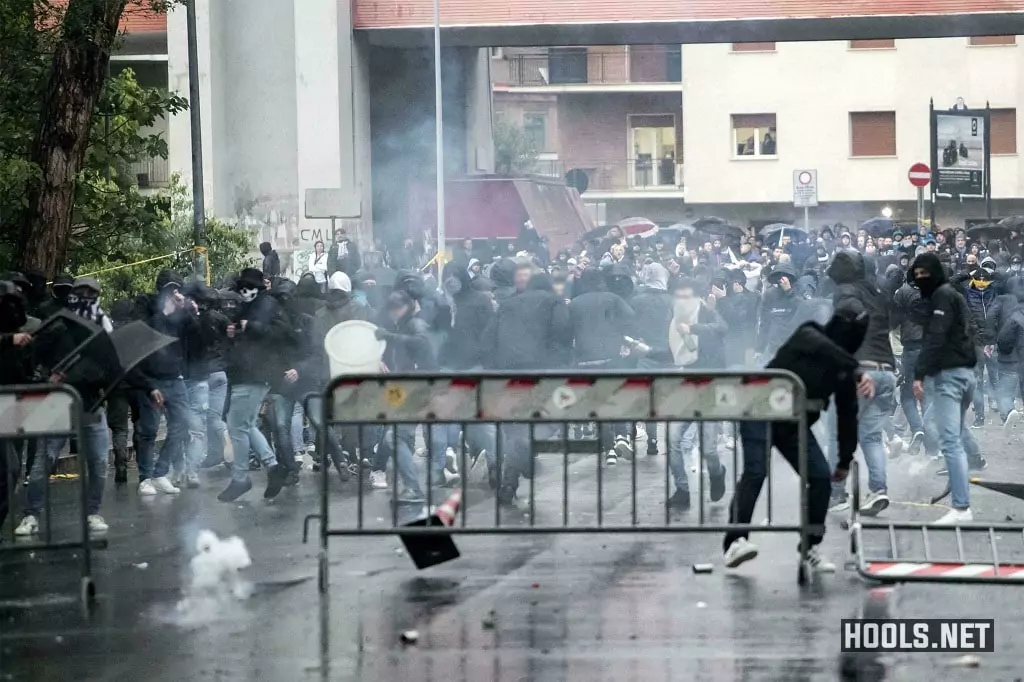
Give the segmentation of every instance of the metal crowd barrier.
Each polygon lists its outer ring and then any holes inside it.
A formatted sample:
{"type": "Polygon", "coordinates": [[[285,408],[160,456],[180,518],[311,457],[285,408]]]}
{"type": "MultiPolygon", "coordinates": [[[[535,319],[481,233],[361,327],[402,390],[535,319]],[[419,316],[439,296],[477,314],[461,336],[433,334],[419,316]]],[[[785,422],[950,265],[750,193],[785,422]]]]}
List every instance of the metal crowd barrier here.
{"type": "Polygon", "coordinates": [[[5,554],[59,550],[80,550],[80,595],[84,605],[88,607],[95,597],[95,587],[92,577],[92,549],[106,547],[106,540],[90,541],[87,514],[88,470],[85,457],[81,454],[77,457],[79,496],[79,537],[66,540],[53,540],[50,480],[45,444],[46,439],[80,439],[80,429],[83,418],[81,398],[73,388],[61,385],[40,384],[30,385],[0,386],[0,455],[7,458],[7,489],[9,512],[5,525],[11,529],[11,535],[0,539],[0,560],[5,554]],[[20,466],[14,459],[17,455],[15,446],[33,439],[38,439],[37,458],[42,458],[46,471],[44,478],[44,515],[40,540],[23,540],[13,538],[13,528],[17,525],[12,502],[16,501],[19,491],[15,475],[20,466]]]}
{"type": "MultiPolygon", "coordinates": [[[[320,523],[319,584],[321,594],[329,591],[328,544],[332,537],[400,536],[407,543],[432,537],[450,542],[453,535],[644,533],[792,532],[800,535],[799,583],[805,584],[808,535],[813,532],[807,514],[807,404],[804,385],[794,373],[775,370],[751,372],[579,373],[392,374],[335,378],[326,389],[322,404],[322,426],[359,429],[359,443],[364,445],[363,429],[378,425],[390,430],[382,444],[391,438],[391,520],[382,526],[366,519],[364,476],[359,476],[354,524],[344,528],[331,526],[327,467],[322,467],[320,511],[304,519],[303,541],[308,541],[310,520],[320,523]],[[649,475],[638,470],[638,453],[614,469],[605,470],[600,431],[612,423],[628,423],[635,444],[636,422],[697,422],[699,453],[705,452],[703,422],[789,422],[799,429],[800,523],[780,524],[773,517],[771,454],[767,461],[768,521],[764,524],[705,523],[703,467],[697,466],[698,523],[674,523],[667,504],[655,523],[641,523],[638,517],[638,475],[649,475]],[[518,523],[503,522],[503,509],[495,496],[493,516],[488,512],[482,525],[470,525],[466,474],[459,485],[462,503],[451,525],[423,521],[449,493],[433,490],[430,463],[432,428],[442,423],[461,426],[459,471],[467,472],[466,426],[496,425],[498,476],[502,475],[506,434],[513,429],[528,429],[528,463],[529,495],[525,517],[518,523]],[[420,518],[410,526],[400,520],[396,426],[414,427],[423,424],[427,455],[425,500],[414,503],[420,518]],[[569,516],[570,459],[572,455],[599,454],[596,469],[596,525],[572,525],[569,516]],[[561,504],[537,505],[537,454],[561,455],[561,504]],[[608,524],[604,517],[604,479],[629,477],[628,522],[608,524]],[[597,422],[597,440],[570,440],[569,424],[597,422]],[[538,432],[547,429],[548,437],[538,437],[538,432]]],[[[668,463],[664,467],[664,495],[666,504],[671,490],[668,463]]],[[[318,428],[318,451],[325,452],[325,428],[318,428]]],[[[738,476],[737,447],[733,447],[732,478],[738,476]]],[[[459,555],[452,545],[448,554],[432,562],[436,564],[459,555]]],[[[650,518],[650,497],[644,496],[645,518],[650,518]]],[[[572,464],[585,463],[588,458],[579,456],[572,464]]],[[[369,454],[359,454],[364,466],[369,454]]]]}
{"type": "Polygon", "coordinates": [[[850,475],[854,484],[848,523],[850,533],[850,547],[857,573],[864,579],[883,584],[911,583],[1024,583],[1024,564],[1000,559],[998,540],[1006,536],[1015,537],[1023,543],[1020,548],[1024,551],[1024,524],[979,522],[954,526],[938,526],[925,523],[883,521],[866,519],[859,514],[861,490],[857,462],[853,462],[850,475]],[[921,552],[900,553],[900,535],[907,532],[921,539],[921,552]],[[987,548],[986,556],[980,556],[970,548],[965,548],[965,541],[978,537],[987,548]],[[875,553],[865,543],[868,535],[883,537],[882,548],[875,553]],[[935,546],[936,542],[951,540],[956,548],[951,550],[935,546]]]}

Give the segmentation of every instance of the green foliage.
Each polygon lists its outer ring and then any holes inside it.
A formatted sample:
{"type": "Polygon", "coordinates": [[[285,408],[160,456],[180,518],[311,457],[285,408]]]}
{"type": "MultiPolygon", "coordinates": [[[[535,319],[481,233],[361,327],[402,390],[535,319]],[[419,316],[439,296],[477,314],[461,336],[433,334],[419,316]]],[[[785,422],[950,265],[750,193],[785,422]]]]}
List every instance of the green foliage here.
{"type": "MultiPolygon", "coordinates": [[[[175,176],[170,192],[161,204],[152,208],[157,218],[145,234],[121,235],[117,251],[109,257],[77,262],[72,272],[79,275],[94,273],[104,287],[104,297],[109,301],[152,291],[158,272],[166,267],[175,270],[188,280],[193,268],[193,247],[192,202],[187,191],[175,176]]],[[[215,286],[225,277],[253,264],[252,250],[255,235],[250,230],[229,225],[216,219],[208,218],[206,224],[207,255],[210,266],[211,283],[215,286]]]]}
{"type": "MultiPolygon", "coordinates": [[[[165,217],[153,198],[140,193],[130,165],[146,158],[167,158],[167,143],[158,129],[162,118],[186,111],[188,100],[163,89],[140,85],[132,69],[125,69],[108,77],[92,117],[90,141],[83,167],[77,172],[68,271],[80,270],[81,264],[102,262],[132,252],[131,244],[149,239],[163,228],[165,217]]],[[[65,3],[54,0],[1,0],[0,5],[0,270],[12,268],[20,229],[26,222],[28,184],[40,178],[40,168],[31,161],[31,150],[40,125],[41,103],[50,77],[53,50],[58,40],[95,39],[88,29],[90,3],[112,0],[91,0],[73,5],[80,12],[64,13],[65,3]]],[[[125,12],[148,10],[164,11],[173,3],[166,0],[146,0],[129,4],[125,12]]]]}
{"type": "Polygon", "coordinates": [[[503,120],[496,120],[493,126],[493,139],[495,158],[495,169],[498,174],[507,175],[517,175],[524,174],[534,171],[539,151],[525,134],[522,128],[503,120]]]}

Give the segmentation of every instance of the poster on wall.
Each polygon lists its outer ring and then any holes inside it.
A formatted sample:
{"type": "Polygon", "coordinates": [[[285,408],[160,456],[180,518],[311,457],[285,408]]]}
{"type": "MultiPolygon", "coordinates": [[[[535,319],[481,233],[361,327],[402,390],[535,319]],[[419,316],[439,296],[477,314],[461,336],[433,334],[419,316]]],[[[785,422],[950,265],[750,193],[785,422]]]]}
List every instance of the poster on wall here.
{"type": "Polygon", "coordinates": [[[989,110],[976,110],[962,109],[947,111],[937,111],[933,109],[931,117],[931,147],[933,178],[933,198],[988,198],[990,183],[989,172],[990,142],[989,110]]]}

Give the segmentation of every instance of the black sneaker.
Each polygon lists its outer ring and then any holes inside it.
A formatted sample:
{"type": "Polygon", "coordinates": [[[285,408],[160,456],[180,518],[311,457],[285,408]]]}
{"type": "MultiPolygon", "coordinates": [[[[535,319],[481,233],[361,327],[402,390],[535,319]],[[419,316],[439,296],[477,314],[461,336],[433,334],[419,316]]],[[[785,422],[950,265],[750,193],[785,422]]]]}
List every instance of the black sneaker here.
{"type": "Polygon", "coordinates": [[[287,473],[281,465],[276,465],[267,470],[267,486],[263,494],[264,499],[269,500],[274,499],[280,493],[285,481],[287,473]]]}
{"type": "Polygon", "coordinates": [[[668,498],[667,504],[669,508],[682,511],[688,510],[690,507],[690,496],[688,491],[677,489],[669,499],[668,498]]]}
{"type": "Polygon", "coordinates": [[[299,481],[299,471],[296,469],[290,469],[287,473],[284,480],[284,486],[289,487],[293,486],[298,485],[299,481]]]}
{"type": "Polygon", "coordinates": [[[507,505],[513,504],[516,497],[516,489],[509,485],[502,485],[497,494],[498,501],[502,504],[507,505]]]}
{"type": "Polygon", "coordinates": [[[724,497],[726,490],[726,470],[723,464],[717,474],[709,475],[710,485],[710,500],[715,503],[724,497]]]}
{"type": "Polygon", "coordinates": [[[233,502],[243,495],[250,491],[252,487],[251,481],[247,478],[244,482],[239,482],[235,480],[231,481],[226,489],[219,494],[217,499],[222,502],[233,502]]]}
{"type": "Polygon", "coordinates": [[[127,468],[127,464],[116,464],[115,467],[115,475],[114,480],[115,484],[126,484],[128,480],[127,468]]]}
{"type": "Polygon", "coordinates": [[[981,417],[976,417],[973,423],[971,428],[975,428],[976,429],[981,428],[985,426],[985,419],[982,415],[981,417]]]}
{"type": "Polygon", "coordinates": [[[659,454],[658,448],[658,444],[657,440],[653,438],[649,438],[647,442],[647,456],[655,456],[659,454]]]}

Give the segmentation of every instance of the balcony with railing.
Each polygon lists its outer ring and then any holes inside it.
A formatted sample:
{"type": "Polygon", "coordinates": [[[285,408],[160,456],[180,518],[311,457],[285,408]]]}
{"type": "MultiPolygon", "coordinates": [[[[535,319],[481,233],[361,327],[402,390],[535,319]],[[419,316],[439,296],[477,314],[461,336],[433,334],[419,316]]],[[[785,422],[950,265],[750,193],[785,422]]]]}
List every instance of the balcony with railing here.
{"type": "Polygon", "coordinates": [[[595,48],[551,48],[547,54],[517,54],[509,56],[493,67],[494,80],[498,86],[539,88],[570,87],[587,90],[586,86],[613,86],[617,89],[629,89],[629,85],[640,86],[636,89],[648,89],[653,86],[681,83],[681,49],[662,46],[631,46],[602,50],[595,48]]]}
{"type": "Polygon", "coordinates": [[[566,179],[571,182],[570,172],[575,171],[586,176],[586,193],[637,193],[638,197],[644,193],[655,194],[661,193],[675,196],[683,190],[683,165],[672,158],[654,159],[646,155],[636,159],[602,160],[541,160],[536,162],[531,172],[536,175],[566,179]]]}
{"type": "Polygon", "coordinates": [[[153,158],[143,159],[129,165],[127,172],[128,176],[134,179],[140,189],[158,189],[170,187],[170,176],[168,160],[158,157],[153,158]]]}

